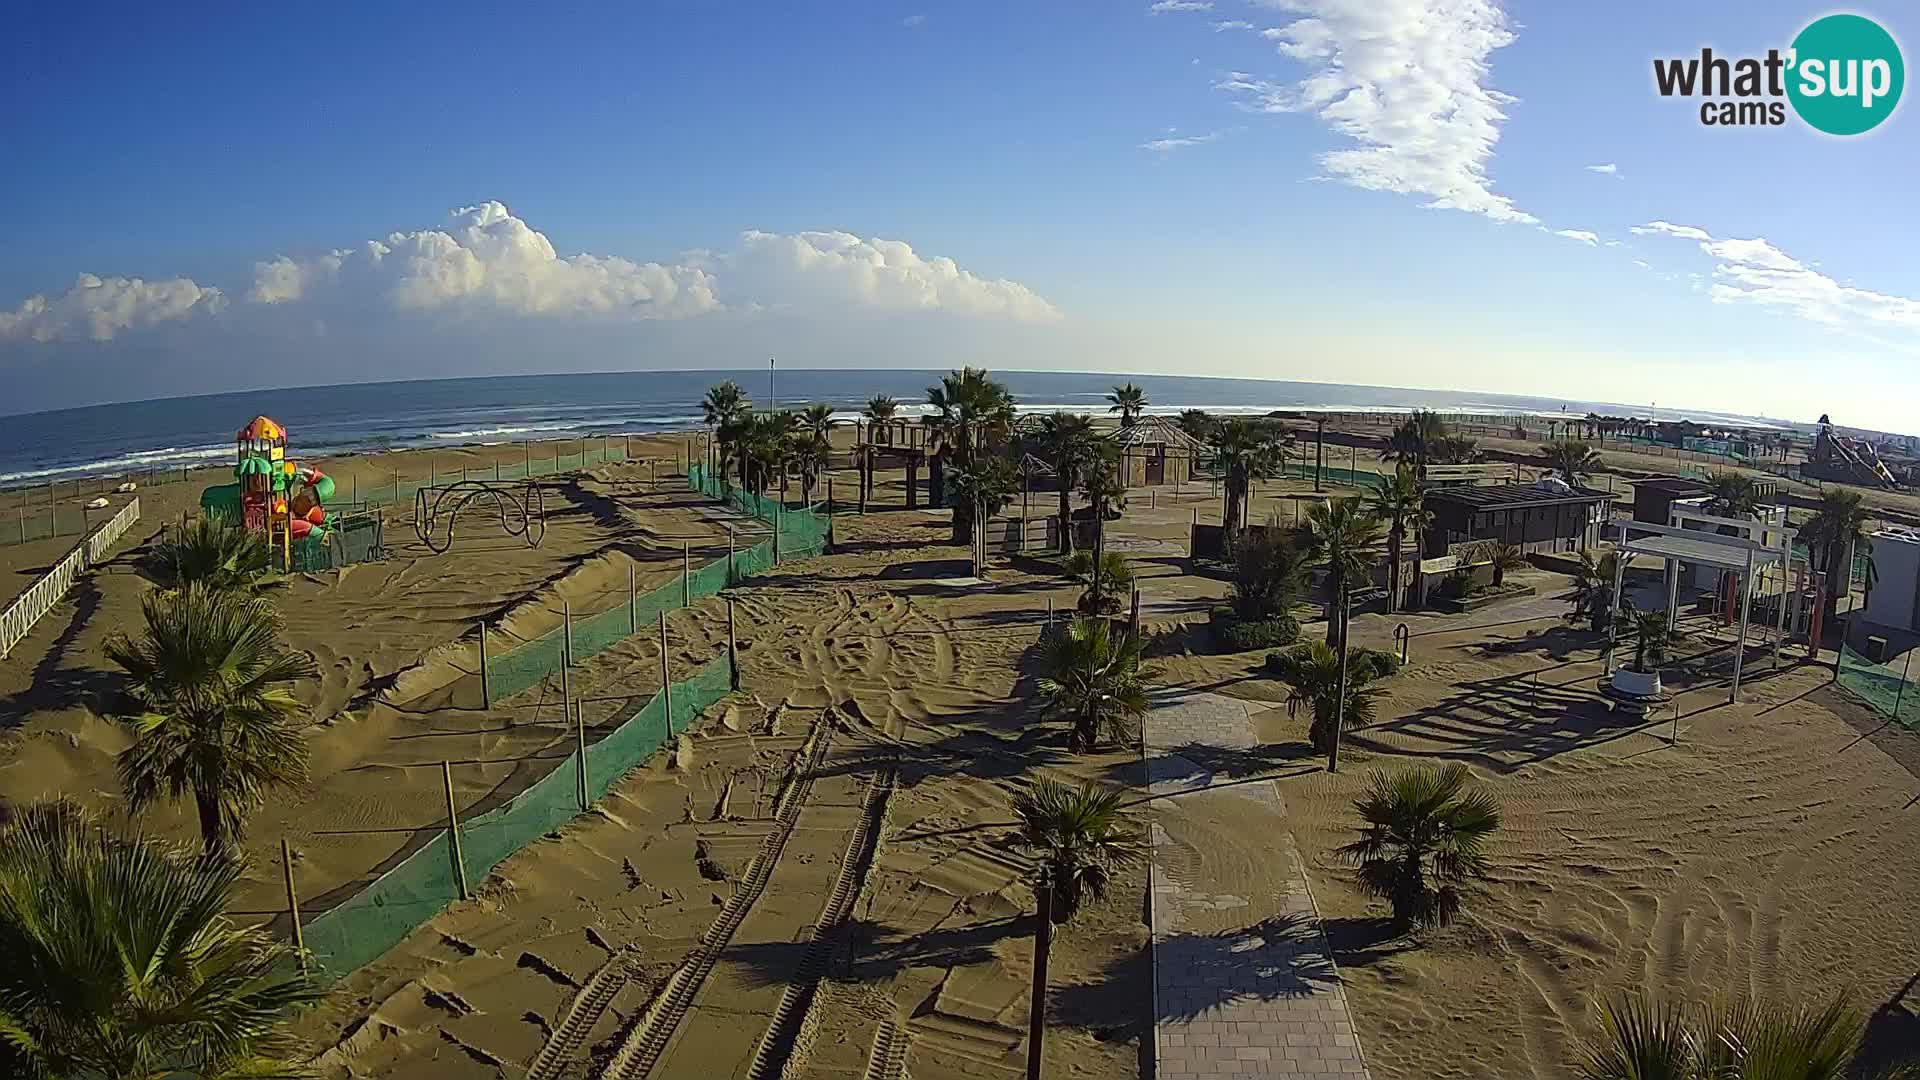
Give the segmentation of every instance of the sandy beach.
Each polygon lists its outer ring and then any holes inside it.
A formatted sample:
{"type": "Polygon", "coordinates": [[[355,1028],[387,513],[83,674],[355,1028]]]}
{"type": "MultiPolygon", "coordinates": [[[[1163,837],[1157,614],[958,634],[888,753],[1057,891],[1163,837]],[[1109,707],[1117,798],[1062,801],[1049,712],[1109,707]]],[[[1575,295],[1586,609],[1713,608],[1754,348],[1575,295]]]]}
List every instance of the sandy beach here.
{"type": "MultiPolygon", "coordinates": [[[[1081,590],[1040,559],[997,560],[979,584],[942,511],[903,510],[897,472],[866,515],[840,514],[833,554],[785,563],[732,589],[743,685],[582,817],[522,851],[296,1024],[329,1077],[593,1076],[646,1056],[654,1076],[856,1076],[895,1059],[917,1080],[1021,1075],[1032,964],[1030,862],[1012,843],[1011,799],[1042,776],[1145,786],[1138,747],[1074,756],[1036,704],[1036,648],[1048,608],[1069,609],[1081,590]],[[698,960],[706,974],[688,1000],[663,1009],[673,972],[698,960]]],[[[1677,746],[1663,717],[1643,728],[1604,711],[1595,642],[1565,626],[1562,576],[1517,570],[1539,595],[1462,617],[1360,615],[1355,641],[1388,649],[1397,622],[1413,630],[1409,667],[1387,681],[1376,724],[1352,734],[1339,774],[1326,773],[1257,653],[1212,655],[1203,622],[1227,583],[1186,571],[1186,530],[1196,512],[1217,522],[1221,504],[1202,483],[1134,492],[1107,542],[1134,564],[1158,682],[1257,702],[1261,749],[1216,771],[1277,786],[1375,1078],[1563,1077],[1579,1039],[1593,1032],[1592,994],[1643,986],[1701,1001],[1721,991],[1806,999],[1844,990],[1874,1015],[1869,1048],[1882,1055],[1920,1041],[1911,987],[1920,962],[1920,853],[1911,844],[1916,740],[1837,694],[1824,667],[1759,665],[1742,704],[1729,705],[1712,656],[1682,674],[1677,746]],[[1506,809],[1491,880],[1453,927],[1412,940],[1394,938],[1334,852],[1354,835],[1353,801],[1371,768],[1460,760],[1506,809]]],[[[245,916],[286,926],[278,849],[288,839],[309,918],[397,860],[445,820],[438,765],[453,759],[463,816],[494,806],[548,769],[572,744],[549,685],[480,707],[472,625],[487,618],[510,643],[557,626],[562,598],[579,614],[624,598],[629,566],[642,590],[677,579],[684,544],[698,563],[725,551],[729,515],[643,463],[596,465],[557,481],[546,543],[534,550],[477,516],[451,552],[426,552],[395,509],[386,561],[297,579],[277,595],[289,644],[316,657],[324,676],[301,693],[312,709],[313,779],[254,817],[245,916]]],[[[113,627],[138,625],[139,548],[197,497],[197,484],[145,490],[141,526],[0,664],[0,796],[12,802],[65,792],[111,812],[119,802],[111,760],[127,737],[102,715],[115,682],[99,644],[113,627]]],[[[1153,1011],[1143,869],[1134,869],[1054,940],[1047,1076],[1147,1076],[1153,1011]]],[[[1231,816],[1140,797],[1128,814],[1175,837],[1195,874],[1243,896],[1276,889],[1263,837],[1231,816]]],[[[659,644],[643,633],[580,663],[572,687],[589,705],[589,731],[659,685],[659,644]]],[[[717,596],[668,615],[669,663],[676,678],[724,651],[728,606],[717,596]]],[[[1311,482],[1263,482],[1252,516],[1288,516],[1311,482]]],[[[398,454],[332,465],[367,482],[425,459],[398,454]]],[[[430,469],[481,468],[517,447],[439,452],[430,469]]],[[[11,579],[59,554],[28,545],[0,550],[11,579]]],[[[149,832],[191,838],[191,818],[178,807],[143,819],[149,832]]],[[[648,440],[643,456],[673,460],[683,441],[648,440]]],[[[856,487],[844,471],[834,478],[844,504],[856,487]]]]}

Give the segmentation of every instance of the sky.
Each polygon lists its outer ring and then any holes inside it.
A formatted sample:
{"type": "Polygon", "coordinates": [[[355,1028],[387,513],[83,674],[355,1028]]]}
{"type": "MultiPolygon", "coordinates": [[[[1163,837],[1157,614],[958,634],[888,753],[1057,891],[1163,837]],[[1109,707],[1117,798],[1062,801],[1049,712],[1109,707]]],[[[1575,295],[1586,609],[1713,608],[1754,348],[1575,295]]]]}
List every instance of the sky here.
{"type": "MultiPolygon", "coordinates": [[[[1772,2],[1570,4],[1555,0],[1180,0],[770,3],[662,0],[488,10],[427,4],[209,7],[190,20],[154,5],[36,5],[15,14],[1,48],[0,413],[273,386],[527,372],[752,367],[777,354],[783,367],[989,367],[1238,376],[1506,392],[1727,411],[1919,433],[1920,268],[1911,257],[1920,120],[1908,104],[1866,136],[1827,137],[1791,116],[1783,126],[1703,127],[1696,102],[1658,96],[1651,59],[1782,49],[1828,6],[1772,2]]],[[[1886,3],[1853,10],[1920,42],[1920,14],[1886,3]]]]}

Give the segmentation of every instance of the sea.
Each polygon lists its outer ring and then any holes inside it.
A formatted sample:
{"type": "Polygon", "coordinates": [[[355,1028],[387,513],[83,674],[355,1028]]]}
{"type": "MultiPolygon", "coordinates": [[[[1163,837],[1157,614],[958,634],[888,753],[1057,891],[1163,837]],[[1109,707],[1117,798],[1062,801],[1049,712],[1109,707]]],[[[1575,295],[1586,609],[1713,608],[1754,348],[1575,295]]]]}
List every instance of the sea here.
{"type": "MultiPolygon", "coordinates": [[[[905,415],[924,410],[925,393],[945,372],[924,370],[779,370],[756,369],[537,375],[353,384],[262,390],[101,405],[0,417],[0,487],[216,463],[232,458],[234,434],[255,415],[266,414],[287,428],[290,447],[302,458],[406,448],[441,447],[687,429],[702,422],[700,402],[708,387],[728,378],[741,384],[759,407],[825,403],[850,418],[875,394],[896,397],[905,415]]],[[[1024,410],[1106,412],[1106,396],[1116,384],[1132,381],[1147,391],[1151,413],[1174,414],[1193,407],[1223,414],[1263,414],[1274,411],[1395,411],[1422,408],[1457,413],[1543,416],[1601,414],[1785,429],[1796,425],[1725,413],[1516,395],[1307,382],[1126,374],[994,371],[1024,410]]]]}

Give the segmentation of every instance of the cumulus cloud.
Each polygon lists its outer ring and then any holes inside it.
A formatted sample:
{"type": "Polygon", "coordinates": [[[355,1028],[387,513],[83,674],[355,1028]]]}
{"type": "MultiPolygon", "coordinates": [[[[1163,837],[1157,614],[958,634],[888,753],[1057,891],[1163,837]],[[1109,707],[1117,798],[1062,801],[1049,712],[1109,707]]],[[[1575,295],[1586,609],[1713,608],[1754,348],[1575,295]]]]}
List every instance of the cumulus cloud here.
{"type": "Polygon", "coordinates": [[[1762,238],[1717,238],[1699,227],[1656,221],[1630,230],[1641,235],[1665,235],[1696,242],[1701,251],[1718,260],[1709,294],[1715,302],[1756,304],[1783,309],[1806,319],[1829,326],[1856,329],[1891,326],[1906,329],[1920,329],[1920,300],[1848,286],[1809,266],[1762,238]]]}
{"type": "Polygon", "coordinates": [[[1599,238],[1596,233],[1588,230],[1563,229],[1553,231],[1555,235],[1591,246],[1598,246],[1599,238]]]}
{"type": "Polygon", "coordinates": [[[1583,167],[1588,171],[1602,174],[1618,176],[1619,172],[1617,164],[1613,163],[1605,163],[1603,164],[1589,164],[1583,167]]]}
{"type": "Polygon", "coordinates": [[[908,28],[916,28],[924,25],[928,17],[924,14],[912,14],[902,19],[902,26],[908,28]]]}
{"type": "Polygon", "coordinates": [[[203,286],[185,278],[155,281],[124,277],[101,277],[83,272],[69,290],[56,296],[33,294],[12,312],[0,310],[0,340],[29,340],[42,343],[85,338],[104,343],[123,330],[184,319],[203,313],[217,313],[225,304],[225,296],[219,289],[203,286]]]}
{"type": "Polygon", "coordinates": [[[1162,154],[1166,154],[1174,151],[1215,141],[1222,136],[1223,132],[1215,131],[1200,135],[1182,136],[1171,135],[1139,144],[1138,148],[1162,154]]]}
{"type": "Polygon", "coordinates": [[[257,264],[249,300],[272,304],[297,300],[321,285],[368,282],[378,287],[396,309],[427,310],[469,304],[521,314],[600,314],[616,312],[639,318],[681,318],[719,309],[712,279],[703,269],[590,255],[558,256],[549,240],[496,201],[455,210],[450,229],[392,233],[385,239],[307,259],[283,257],[257,264]]]}
{"type": "Polygon", "coordinates": [[[1254,112],[1311,112],[1360,147],[1326,153],[1319,160],[1329,174],[1361,188],[1428,196],[1427,206],[1479,213],[1503,222],[1538,223],[1536,218],[1493,191],[1486,171],[1510,97],[1488,86],[1490,53],[1515,39],[1502,12],[1492,0],[1270,0],[1266,5],[1302,15],[1291,23],[1261,32],[1283,55],[1307,65],[1311,72],[1299,82],[1277,83],[1238,71],[1216,84],[1254,112]]]}
{"type": "Polygon", "coordinates": [[[307,258],[281,257],[257,264],[249,300],[264,304],[288,303],[328,289],[372,289],[396,310],[471,308],[527,315],[615,316],[644,319],[682,319],[722,311],[807,305],[835,309],[943,310],[1024,320],[1057,319],[1054,307],[1020,282],[980,277],[947,258],[922,256],[901,240],[864,239],[844,232],[805,232],[788,236],[749,230],[732,252],[691,252],[668,264],[582,254],[560,257],[548,239],[497,202],[456,210],[450,229],[398,233],[354,247],[307,258]]]}
{"type": "Polygon", "coordinates": [[[921,255],[902,241],[863,238],[844,232],[805,232],[788,235],[752,231],[742,234],[738,250],[709,258],[730,297],[740,296],[756,306],[778,309],[807,306],[864,308],[887,311],[939,310],[1027,322],[1051,322],[1061,317],[1058,309],[1025,285],[1012,280],[984,278],[962,268],[951,258],[921,255]]]}
{"type": "Polygon", "coordinates": [[[1149,8],[1149,14],[1159,14],[1209,11],[1213,9],[1212,0],[1157,0],[1149,8]]]}
{"type": "Polygon", "coordinates": [[[1216,32],[1244,31],[1253,29],[1253,23],[1243,20],[1217,20],[1211,23],[1212,29],[1216,32]]]}

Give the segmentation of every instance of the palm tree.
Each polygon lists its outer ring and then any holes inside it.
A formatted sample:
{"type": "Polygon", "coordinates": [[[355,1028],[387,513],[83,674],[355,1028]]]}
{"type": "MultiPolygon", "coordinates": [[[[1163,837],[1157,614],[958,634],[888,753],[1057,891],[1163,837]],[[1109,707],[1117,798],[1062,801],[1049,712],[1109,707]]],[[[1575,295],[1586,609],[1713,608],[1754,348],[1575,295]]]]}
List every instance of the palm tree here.
{"type": "Polygon", "coordinates": [[[299,1075],[292,1042],[278,1033],[278,1025],[321,993],[299,969],[290,949],[265,930],[239,925],[226,917],[243,867],[235,861],[205,859],[157,842],[116,837],[70,803],[26,805],[0,832],[0,993],[0,1075],[31,1080],[90,1076],[130,1080],[299,1075]]]}
{"type": "Polygon", "coordinates": [[[1427,410],[1415,409],[1389,436],[1387,449],[1382,453],[1382,460],[1411,464],[1421,467],[1429,462],[1432,445],[1449,436],[1447,426],[1438,414],[1427,410]]]}
{"type": "Polygon", "coordinates": [[[802,502],[811,506],[811,495],[822,473],[830,463],[831,445],[825,436],[804,430],[791,439],[786,456],[798,474],[802,490],[802,502]]]}
{"type": "MultiPolygon", "coordinates": [[[[1569,621],[1576,621],[1583,617],[1588,618],[1595,633],[1606,631],[1611,616],[1615,580],[1619,570],[1620,553],[1611,550],[1596,561],[1589,552],[1583,551],[1579,553],[1579,563],[1570,597],[1574,606],[1568,615],[1569,621]]],[[[1622,597],[1623,610],[1631,611],[1633,606],[1622,597]]]]}
{"type": "MultiPolygon", "coordinates": [[[[1588,1080],[1846,1080],[1865,1037],[1866,1019],[1840,996],[1819,1007],[1778,1005],[1741,1000],[1692,1011],[1670,1002],[1632,991],[1600,1002],[1600,1035],[1581,1047],[1580,1076],[1588,1080]]],[[[1920,1078],[1920,1067],[1911,1064],[1872,1074],[1880,1080],[1920,1078]]]]}
{"type": "MultiPolygon", "coordinates": [[[[1714,473],[1707,482],[1709,494],[1708,508],[1716,515],[1733,518],[1752,517],[1758,513],[1760,505],[1756,484],[1752,476],[1732,471],[1714,473]]],[[[1731,530],[1723,525],[1722,530],[1731,530]]]]}
{"type": "Polygon", "coordinates": [[[1148,707],[1146,681],[1157,676],[1158,671],[1142,665],[1142,642],[1134,636],[1114,636],[1109,619],[1097,616],[1076,618],[1046,643],[1044,665],[1047,675],[1037,683],[1050,711],[1068,717],[1073,725],[1069,743],[1076,752],[1094,748],[1103,736],[1118,741],[1130,741],[1136,737],[1136,724],[1148,707]]]}
{"type": "Polygon", "coordinates": [[[1632,667],[1634,671],[1646,674],[1652,674],[1667,661],[1670,636],[1667,611],[1636,611],[1629,616],[1629,625],[1635,639],[1635,655],[1632,667]]]}
{"type": "Polygon", "coordinates": [[[884,424],[894,419],[898,409],[898,400],[888,395],[875,395],[869,399],[864,412],[864,417],[871,422],[884,424]]]}
{"type": "MultiPolygon", "coordinates": [[[[978,448],[990,448],[1002,444],[1011,432],[1014,415],[1014,400],[1009,392],[983,369],[968,367],[943,377],[940,385],[928,388],[928,403],[935,411],[922,419],[938,449],[929,456],[929,483],[932,506],[947,504],[944,478],[946,465],[970,466],[978,448]]],[[[965,543],[971,538],[972,506],[956,505],[953,509],[954,543],[965,543]]]]}
{"type": "Polygon", "coordinates": [[[1232,591],[1235,609],[1243,619],[1269,619],[1288,614],[1299,592],[1306,573],[1306,553],[1299,549],[1293,535],[1270,516],[1265,528],[1244,538],[1235,551],[1232,591]]]}
{"type": "Polygon", "coordinates": [[[717,469],[724,476],[732,459],[733,446],[741,433],[741,422],[752,410],[751,399],[738,383],[730,380],[709,388],[702,405],[704,422],[709,429],[718,453],[717,469]]]}
{"type": "Polygon", "coordinates": [[[1073,554],[1075,543],[1071,517],[1071,494],[1076,489],[1087,464],[1095,454],[1095,436],[1091,419],[1085,415],[1056,412],[1041,419],[1038,430],[1038,441],[1043,453],[1050,458],[1055,470],[1059,491],[1058,511],[1062,554],[1073,554]]]}
{"type": "Polygon", "coordinates": [[[1836,486],[1824,489],[1819,509],[1797,532],[1818,554],[1818,563],[1824,567],[1827,581],[1824,620],[1829,625],[1836,614],[1839,596],[1850,592],[1854,549],[1863,548],[1867,555],[1868,586],[1871,590],[1876,575],[1867,530],[1870,519],[1860,491],[1836,486]]]}
{"type": "Polygon", "coordinates": [[[1580,477],[1601,468],[1601,456],[1586,443],[1576,440],[1559,440],[1547,444],[1542,450],[1542,455],[1549,467],[1560,475],[1571,485],[1578,486],[1580,477]]]}
{"type": "Polygon", "coordinates": [[[1059,925],[1070,920],[1086,901],[1103,899],[1115,871],[1138,862],[1142,855],[1141,835],[1127,826],[1120,811],[1124,790],[1085,782],[1077,788],[1042,778],[1033,787],[1014,796],[1013,810],[1020,823],[1020,843],[1036,855],[1051,892],[1051,921],[1059,925]]]}
{"type": "Polygon", "coordinates": [[[1311,709],[1309,740],[1317,753],[1330,753],[1338,730],[1354,730],[1370,724],[1375,714],[1375,704],[1383,691],[1367,685],[1378,676],[1372,664],[1361,665],[1348,658],[1343,710],[1340,697],[1341,657],[1330,645],[1318,641],[1305,643],[1286,652],[1272,654],[1268,662],[1272,674],[1290,688],[1286,701],[1291,717],[1301,705],[1311,709]],[[1335,716],[1341,717],[1340,724],[1335,724],[1335,716]]]}
{"type": "Polygon", "coordinates": [[[1209,437],[1208,449],[1213,465],[1224,477],[1224,494],[1223,525],[1229,551],[1245,516],[1245,504],[1253,480],[1270,477],[1283,468],[1287,452],[1287,441],[1273,435],[1268,427],[1239,419],[1229,419],[1216,426],[1209,437]]]}
{"type": "Polygon", "coordinates": [[[798,412],[798,420],[801,430],[806,434],[825,439],[829,438],[833,424],[833,407],[825,404],[810,404],[798,412]]]}
{"type": "Polygon", "coordinates": [[[1186,409],[1181,412],[1176,421],[1177,425],[1185,434],[1204,442],[1209,438],[1214,428],[1218,426],[1218,421],[1203,409],[1186,409]]]}
{"type": "Polygon", "coordinates": [[[1472,464],[1478,462],[1481,456],[1476,439],[1458,436],[1448,435],[1429,441],[1426,445],[1426,462],[1430,464],[1472,464]]]}
{"type": "Polygon", "coordinates": [[[1402,462],[1391,477],[1383,476],[1367,504],[1375,517],[1388,522],[1387,547],[1389,562],[1389,583],[1388,612],[1397,612],[1401,596],[1402,557],[1405,538],[1410,529],[1418,539],[1431,523],[1432,513],[1424,507],[1421,487],[1412,468],[1402,462]]]}
{"type": "Polygon", "coordinates": [[[272,577],[272,553],[259,533],[245,529],[223,514],[206,514],[172,531],[156,545],[149,565],[155,577],[166,587],[176,588],[199,584],[216,591],[256,591],[269,585],[284,583],[282,579],[272,577]]]}
{"type": "Polygon", "coordinates": [[[1013,808],[1021,823],[1019,843],[1034,854],[1039,864],[1034,887],[1040,911],[1035,924],[1034,991],[1030,1007],[1029,1075],[1039,1075],[1045,1024],[1047,969],[1053,925],[1071,920],[1086,899],[1098,900],[1103,898],[1116,870],[1138,863],[1143,854],[1140,834],[1126,825],[1120,813],[1121,790],[1083,783],[1077,790],[1044,778],[1014,798],[1013,808]]]}
{"type": "Polygon", "coordinates": [[[1464,765],[1456,763],[1447,766],[1409,769],[1392,774],[1377,770],[1370,774],[1368,792],[1354,803],[1364,823],[1360,839],[1342,847],[1339,852],[1358,868],[1358,881],[1365,892],[1392,903],[1395,922],[1402,930],[1447,925],[1459,910],[1461,886],[1487,876],[1489,868],[1484,849],[1489,838],[1500,826],[1501,814],[1495,799],[1483,792],[1469,790],[1470,774],[1464,765]]]}
{"type": "Polygon", "coordinates": [[[1503,584],[1506,571],[1527,566],[1528,562],[1524,548],[1519,545],[1503,542],[1499,542],[1494,545],[1492,552],[1492,585],[1497,588],[1503,584]]]}
{"type": "Polygon", "coordinates": [[[1349,589],[1366,581],[1373,562],[1374,548],[1382,528],[1380,519],[1357,498],[1336,498],[1309,508],[1306,524],[1310,559],[1326,566],[1330,597],[1328,603],[1328,644],[1343,647],[1346,640],[1347,622],[1344,600],[1349,589]]]}
{"type": "Polygon", "coordinates": [[[1114,388],[1112,393],[1107,396],[1110,403],[1108,413],[1120,413],[1122,429],[1132,428],[1136,423],[1138,418],[1149,403],[1145,391],[1133,383],[1129,382],[1114,388]]]}
{"type": "Polygon", "coordinates": [[[151,592],[143,599],[144,633],[136,640],[116,632],[105,642],[105,653],[129,675],[129,693],[142,711],[123,720],[135,739],[116,762],[129,809],[137,814],[162,799],[194,798],[205,851],[210,855],[224,855],[243,833],[247,816],[263,802],[270,788],[299,785],[306,779],[308,748],[297,724],[303,707],[292,694],[293,683],[318,675],[309,656],[283,651],[277,636],[279,622],[271,603],[191,586],[176,592],[151,592]]]}
{"type": "Polygon", "coordinates": [[[1094,571],[1091,587],[1082,604],[1090,605],[1084,609],[1097,613],[1106,609],[1106,600],[1101,571],[1105,553],[1104,543],[1105,523],[1111,510],[1125,501],[1125,491],[1118,474],[1118,447],[1110,441],[1100,440],[1095,443],[1081,477],[1081,491],[1088,498],[1094,530],[1094,571]]]}

